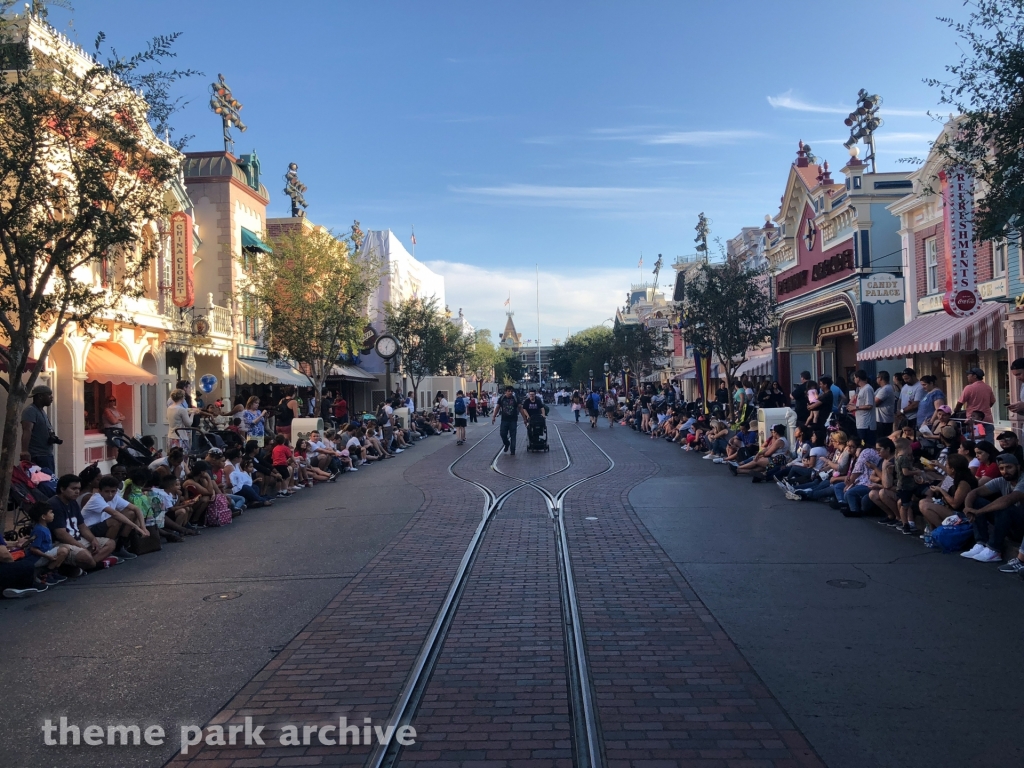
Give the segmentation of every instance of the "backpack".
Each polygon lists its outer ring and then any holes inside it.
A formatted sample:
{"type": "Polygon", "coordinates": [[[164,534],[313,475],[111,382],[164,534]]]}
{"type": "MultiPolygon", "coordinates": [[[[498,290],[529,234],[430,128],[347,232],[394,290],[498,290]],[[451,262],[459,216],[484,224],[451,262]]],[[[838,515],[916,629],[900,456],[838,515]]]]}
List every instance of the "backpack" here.
{"type": "Polygon", "coordinates": [[[206,523],[207,527],[219,527],[232,523],[232,513],[226,496],[219,494],[212,499],[207,508],[206,513],[206,523]]]}
{"type": "Polygon", "coordinates": [[[464,397],[457,397],[454,404],[454,414],[459,415],[465,414],[466,410],[466,401],[464,397]]]}

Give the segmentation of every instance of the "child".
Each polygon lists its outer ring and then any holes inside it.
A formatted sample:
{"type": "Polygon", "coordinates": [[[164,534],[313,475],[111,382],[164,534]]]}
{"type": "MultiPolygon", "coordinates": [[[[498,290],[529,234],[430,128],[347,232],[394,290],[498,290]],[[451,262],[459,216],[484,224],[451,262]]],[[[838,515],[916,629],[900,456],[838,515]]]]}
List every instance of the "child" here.
{"type": "Polygon", "coordinates": [[[280,475],[284,482],[284,489],[277,495],[286,496],[293,494],[293,488],[304,487],[300,484],[294,485],[291,468],[295,463],[293,453],[284,435],[278,433],[274,439],[274,446],[271,452],[272,463],[275,471],[280,475]]]}
{"type": "Polygon", "coordinates": [[[973,426],[973,440],[980,441],[987,439],[986,427],[984,423],[984,412],[977,410],[969,412],[970,420],[969,425],[973,426]]]}
{"type": "Polygon", "coordinates": [[[188,517],[194,502],[182,500],[180,480],[175,475],[165,475],[156,479],[156,486],[152,490],[153,504],[159,504],[163,511],[164,519],[164,528],[161,532],[170,542],[175,540],[168,534],[175,534],[180,537],[198,534],[198,530],[192,528],[187,525],[188,517]]]}
{"type": "MultiPolygon", "coordinates": [[[[165,513],[162,504],[152,496],[153,480],[153,473],[145,467],[133,468],[129,473],[122,492],[122,497],[140,510],[145,527],[150,532],[150,536],[157,536],[156,543],[162,536],[170,541],[179,542],[183,540],[180,536],[169,537],[164,534],[165,513]]],[[[157,549],[146,546],[142,553],[148,553],[157,549]]]]}
{"type": "Polygon", "coordinates": [[[895,441],[896,452],[895,463],[897,486],[897,496],[899,507],[900,519],[902,523],[902,533],[906,535],[918,535],[912,508],[912,500],[917,484],[916,477],[917,473],[914,467],[914,460],[910,441],[904,438],[900,438],[895,441]]]}
{"type": "Polygon", "coordinates": [[[314,481],[323,482],[331,479],[332,475],[311,464],[308,459],[309,441],[300,438],[296,443],[295,452],[295,457],[300,481],[312,487],[314,481]]]}
{"type": "Polygon", "coordinates": [[[32,505],[27,514],[33,523],[32,538],[26,546],[26,553],[30,559],[33,555],[37,559],[35,565],[35,580],[50,585],[59,584],[67,579],[60,575],[56,571],[64,562],[70,552],[69,546],[64,545],[54,546],[48,525],[54,520],[54,511],[47,503],[39,502],[32,505]]]}
{"type": "Polygon", "coordinates": [[[241,429],[242,421],[240,417],[234,417],[231,421],[228,431],[230,431],[236,434],[241,438],[243,437],[242,428],[241,429]]]}
{"type": "Polygon", "coordinates": [[[241,458],[229,476],[233,494],[243,497],[246,501],[247,505],[254,508],[273,505],[272,500],[261,495],[253,485],[253,480],[251,474],[253,470],[253,460],[249,458],[241,458]]]}

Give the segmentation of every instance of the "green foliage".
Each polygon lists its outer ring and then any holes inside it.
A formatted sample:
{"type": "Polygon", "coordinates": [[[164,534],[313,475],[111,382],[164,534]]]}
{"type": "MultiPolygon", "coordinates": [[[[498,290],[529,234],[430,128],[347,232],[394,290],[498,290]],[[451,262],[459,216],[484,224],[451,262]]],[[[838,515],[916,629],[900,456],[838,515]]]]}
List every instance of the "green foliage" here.
{"type": "Polygon", "coordinates": [[[269,242],[273,252],[248,254],[241,258],[245,274],[239,286],[245,317],[258,320],[271,358],[293,359],[306,366],[311,384],[320,392],[332,367],[343,353],[360,346],[367,302],[381,279],[381,264],[365,257],[351,259],[352,243],[338,239],[328,230],[317,228],[307,231],[296,231],[278,237],[269,242]]]}
{"type": "Polygon", "coordinates": [[[464,372],[472,351],[474,339],[461,332],[438,307],[436,296],[427,300],[416,298],[385,305],[385,322],[388,332],[396,336],[402,348],[401,357],[404,369],[410,377],[417,397],[419,384],[426,375],[456,375],[464,372]]]}
{"type": "Polygon", "coordinates": [[[518,385],[526,371],[519,353],[507,348],[499,348],[496,352],[494,368],[495,372],[495,381],[503,385],[508,384],[518,385]]]}
{"type": "Polygon", "coordinates": [[[593,326],[570,336],[565,342],[556,346],[551,355],[551,369],[572,385],[578,386],[581,381],[587,387],[590,382],[590,370],[594,372],[595,386],[603,386],[604,376],[603,366],[607,361],[617,372],[618,368],[614,334],[612,330],[603,326],[593,326]]]}
{"type": "Polygon", "coordinates": [[[474,332],[473,346],[467,360],[466,367],[471,372],[482,371],[485,378],[490,376],[498,357],[498,351],[494,345],[491,331],[487,329],[480,329],[474,332]]]}
{"type": "MultiPolygon", "coordinates": [[[[5,337],[9,386],[0,462],[0,498],[6,499],[12,465],[16,455],[20,413],[50,351],[72,323],[85,328],[98,319],[122,315],[125,300],[143,296],[143,278],[157,250],[158,239],[149,237],[145,223],[160,220],[169,212],[165,203],[168,185],[176,178],[181,160],[180,152],[160,140],[153,129],[167,130],[176,104],[168,97],[170,84],[195,72],[159,69],[163,61],[173,56],[174,35],[156,37],[143,52],[128,57],[106,52],[100,36],[94,58],[68,47],[53,34],[48,53],[30,52],[27,44],[29,16],[13,16],[14,2],[0,2],[0,53],[6,73],[0,82],[0,270],[0,335],[5,337]],[[26,362],[37,340],[43,344],[30,371],[26,362]]],[[[54,30],[42,24],[38,33],[43,42],[54,30]]],[[[45,3],[36,3],[35,13],[45,16],[45,3]]]]}
{"type": "Polygon", "coordinates": [[[706,355],[715,354],[721,361],[726,374],[727,385],[731,389],[735,373],[745,360],[748,352],[771,339],[775,325],[776,306],[769,294],[767,283],[768,275],[762,270],[748,270],[738,263],[727,262],[723,264],[702,264],[689,273],[684,295],[683,310],[684,332],[687,342],[706,355]]]}
{"type": "Polygon", "coordinates": [[[974,7],[966,22],[940,17],[960,38],[960,61],[946,67],[950,80],[926,79],[926,83],[940,89],[940,102],[951,107],[962,115],[938,141],[934,147],[949,165],[963,164],[971,168],[987,190],[973,221],[975,237],[978,241],[1005,237],[1007,226],[1020,228],[1019,218],[1024,210],[1024,102],[1021,96],[1024,79],[1024,0],[975,0],[964,4],[974,7]]]}
{"type": "Polygon", "coordinates": [[[654,370],[656,358],[667,357],[670,353],[669,342],[670,336],[667,329],[651,328],[641,324],[623,324],[616,322],[613,332],[614,342],[614,354],[618,368],[624,368],[627,364],[637,377],[644,375],[654,370]]]}

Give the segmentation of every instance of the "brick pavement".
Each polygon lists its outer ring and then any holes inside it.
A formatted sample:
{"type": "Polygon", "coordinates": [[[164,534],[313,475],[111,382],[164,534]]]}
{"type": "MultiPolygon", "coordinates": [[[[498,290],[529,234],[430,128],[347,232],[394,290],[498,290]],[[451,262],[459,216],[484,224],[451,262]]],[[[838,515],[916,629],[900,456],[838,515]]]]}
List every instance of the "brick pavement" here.
{"type": "MultiPolygon", "coordinates": [[[[819,768],[823,765],[770,693],[629,506],[629,490],[658,471],[658,465],[628,446],[642,437],[626,430],[617,439],[600,430],[588,433],[617,461],[614,471],[572,490],[565,500],[565,522],[587,644],[587,653],[609,768],[664,768],[668,766],[698,766],[705,768],[819,768]]],[[[666,446],[666,461],[680,458],[666,446]]]]}
{"type": "MultiPolygon", "coordinates": [[[[587,431],[616,458],[615,470],[572,491],[566,499],[566,525],[608,766],[620,767],[702,766],[708,768],[816,768],[822,765],[762,683],[634,514],[627,501],[630,488],[657,472],[658,465],[629,447],[636,434],[587,431]]],[[[553,526],[539,492],[523,487],[495,515],[417,715],[418,742],[401,753],[400,762],[433,768],[572,765],[564,649],[553,526]]],[[[405,478],[423,491],[426,501],[407,527],[262,671],[214,718],[213,723],[238,723],[251,714],[257,724],[328,723],[343,715],[358,723],[365,717],[385,723],[481,515],[482,497],[477,490],[448,476],[446,466],[461,451],[452,444],[410,467],[405,478]]],[[[264,749],[209,747],[169,765],[217,768],[299,765],[360,765],[367,759],[367,747],[279,747],[269,737],[264,749]]],[[[575,466],[543,484],[554,491],[607,465],[605,459],[573,424],[559,423],[575,466]]],[[[500,445],[496,430],[458,469],[500,492],[503,479],[487,467],[500,445]]],[[[552,429],[551,454],[525,454],[523,433],[515,461],[522,476],[542,474],[564,457],[552,429]]]]}

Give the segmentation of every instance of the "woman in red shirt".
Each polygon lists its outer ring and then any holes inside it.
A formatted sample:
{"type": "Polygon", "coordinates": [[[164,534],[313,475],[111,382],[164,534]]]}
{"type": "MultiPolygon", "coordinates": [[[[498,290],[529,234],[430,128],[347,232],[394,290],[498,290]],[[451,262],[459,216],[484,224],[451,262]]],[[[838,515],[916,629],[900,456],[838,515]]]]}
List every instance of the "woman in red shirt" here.
{"type": "Polygon", "coordinates": [[[991,442],[987,441],[980,441],[976,443],[975,454],[978,459],[981,463],[974,471],[975,475],[979,480],[986,479],[992,479],[1000,477],[1000,474],[996,458],[999,452],[991,442]]]}

